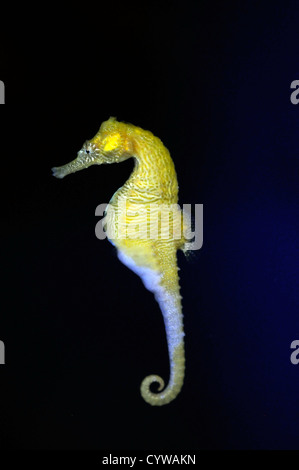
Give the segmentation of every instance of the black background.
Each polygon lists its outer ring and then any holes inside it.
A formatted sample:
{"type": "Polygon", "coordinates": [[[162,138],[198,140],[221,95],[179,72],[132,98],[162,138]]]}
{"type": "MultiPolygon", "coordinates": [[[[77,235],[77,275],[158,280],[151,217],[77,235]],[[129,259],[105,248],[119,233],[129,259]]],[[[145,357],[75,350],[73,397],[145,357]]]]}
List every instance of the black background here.
{"type": "MultiPolygon", "coordinates": [[[[298,412],[299,365],[290,364],[291,342],[299,338],[298,286],[298,137],[299,107],[290,103],[290,82],[299,80],[298,25],[298,1],[165,2],[148,4],[104,3],[64,12],[49,5],[34,11],[35,19],[20,31],[15,24],[5,38],[0,69],[6,88],[6,105],[1,108],[2,208],[2,299],[0,337],[6,345],[6,365],[1,367],[1,449],[172,449],[183,452],[192,449],[299,449],[298,412]],[[139,387],[143,377],[154,372],[168,380],[168,356],[162,316],[152,294],[146,290],[139,278],[119,262],[113,247],[106,241],[98,241],[94,235],[96,205],[107,202],[130,175],[133,159],[118,165],[96,166],[70,176],[61,181],[52,178],[50,168],[72,161],[85,140],[93,137],[102,122],[112,116],[148,129],[163,140],[175,162],[180,188],[180,203],[204,203],[204,245],[189,262],[179,253],[179,261],[186,334],[186,378],[182,392],[173,403],[160,408],[150,407],[140,398],[139,387]]],[[[32,15],[27,5],[23,17],[32,15]]]]}

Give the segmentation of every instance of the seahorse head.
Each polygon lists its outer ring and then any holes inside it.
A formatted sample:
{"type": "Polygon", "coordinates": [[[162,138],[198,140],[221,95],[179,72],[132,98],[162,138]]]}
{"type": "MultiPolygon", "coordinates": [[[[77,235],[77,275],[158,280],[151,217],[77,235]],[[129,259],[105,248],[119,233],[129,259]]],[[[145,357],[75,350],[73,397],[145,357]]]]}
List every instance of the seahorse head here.
{"type": "Polygon", "coordinates": [[[52,169],[54,176],[61,179],[67,175],[88,167],[95,164],[99,165],[104,164],[117,163],[127,159],[134,154],[134,140],[133,136],[136,130],[135,126],[129,126],[124,123],[116,121],[115,117],[110,119],[102,123],[100,129],[94,138],[85,142],[78,154],[76,159],[66,165],[60,167],[56,167],[52,169]]]}

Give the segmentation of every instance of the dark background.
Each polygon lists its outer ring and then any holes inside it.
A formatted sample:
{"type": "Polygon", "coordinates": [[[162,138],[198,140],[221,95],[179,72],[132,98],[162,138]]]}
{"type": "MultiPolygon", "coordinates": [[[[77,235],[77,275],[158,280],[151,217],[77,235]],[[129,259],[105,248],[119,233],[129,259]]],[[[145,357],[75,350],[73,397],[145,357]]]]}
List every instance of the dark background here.
{"type": "Polygon", "coordinates": [[[1,54],[1,78],[6,84],[6,106],[1,108],[2,283],[0,338],[6,344],[6,365],[1,367],[0,439],[2,449],[190,450],[195,449],[299,449],[299,367],[290,363],[291,342],[299,338],[298,142],[299,107],[290,103],[290,82],[299,79],[299,5],[297,1],[165,2],[148,4],[104,3],[66,12],[46,5],[21,32],[16,25],[7,36],[1,54]],[[113,247],[106,241],[98,241],[94,235],[96,205],[109,201],[113,193],[127,180],[134,165],[131,159],[119,165],[93,167],[58,181],[51,176],[51,168],[71,161],[86,139],[93,137],[102,122],[111,116],[138,125],[160,137],[171,153],[176,166],[180,188],[180,203],[204,203],[204,245],[189,262],[179,253],[186,339],[186,379],[181,393],[173,403],[160,408],[151,407],[143,401],[138,390],[143,377],[156,372],[167,380],[169,364],[162,316],[152,294],[146,290],[138,277],[119,262],[113,247]]]}

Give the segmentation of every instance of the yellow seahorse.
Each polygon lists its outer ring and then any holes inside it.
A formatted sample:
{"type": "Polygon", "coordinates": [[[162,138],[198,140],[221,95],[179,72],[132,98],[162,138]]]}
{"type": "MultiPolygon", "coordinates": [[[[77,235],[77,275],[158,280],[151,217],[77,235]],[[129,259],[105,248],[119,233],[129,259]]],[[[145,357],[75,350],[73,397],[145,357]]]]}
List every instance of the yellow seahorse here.
{"type": "Polygon", "coordinates": [[[130,178],[114,195],[107,207],[105,218],[107,236],[117,249],[119,259],[127,266],[141,277],[146,288],[154,293],[156,299],[159,304],[164,318],[170,361],[170,380],[164,391],[164,380],[156,375],[146,376],[141,385],[141,394],[145,401],[152,405],[164,405],[173,400],[181,390],[184,379],[185,364],[183,319],[176,252],[181,248],[185,253],[188,249],[188,242],[185,236],[191,222],[178,205],[178,184],[174,165],[169,152],[160,140],[151,133],[131,124],[119,122],[113,117],[102,123],[100,129],[93,139],[86,141],[75,160],[63,166],[52,168],[55,177],[62,178],[69,174],[96,164],[121,162],[130,157],[135,157],[135,166],[130,178]],[[153,382],[159,383],[158,393],[151,392],[150,387],[153,382]],[[167,218],[169,227],[164,223],[167,218]]]}

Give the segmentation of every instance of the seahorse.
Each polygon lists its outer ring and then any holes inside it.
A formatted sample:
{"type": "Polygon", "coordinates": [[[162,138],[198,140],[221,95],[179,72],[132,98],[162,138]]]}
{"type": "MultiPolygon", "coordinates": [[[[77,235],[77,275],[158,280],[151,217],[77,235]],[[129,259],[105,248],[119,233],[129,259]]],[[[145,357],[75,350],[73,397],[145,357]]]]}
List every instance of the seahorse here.
{"type": "Polygon", "coordinates": [[[107,207],[105,215],[105,229],[109,239],[117,249],[118,257],[124,264],[140,276],[146,288],[153,292],[163,314],[166,332],[170,365],[170,376],[166,389],[163,380],[159,375],[149,375],[142,381],[140,389],[142,396],[146,402],[152,405],[164,405],[174,400],[181,390],[184,381],[185,365],[183,316],[178,273],[177,250],[181,249],[186,253],[188,249],[188,237],[186,237],[191,222],[178,205],[178,185],[175,167],[169,152],[160,139],[149,131],[125,122],[119,122],[113,117],[103,123],[94,138],[85,142],[76,159],[63,166],[51,168],[55,177],[60,178],[95,164],[99,165],[121,162],[131,157],[135,159],[134,169],[129,179],[113,196],[107,207]],[[161,212],[168,219],[170,227],[165,228],[161,222],[161,212]],[[158,382],[158,390],[155,394],[150,388],[154,382],[158,382]],[[153,227],[158,227],[155,237],[151,236],[153,227]],[[133,230],[139,227],[138,237],[133,230]]]}

